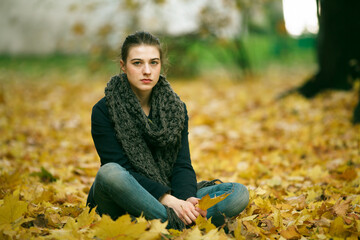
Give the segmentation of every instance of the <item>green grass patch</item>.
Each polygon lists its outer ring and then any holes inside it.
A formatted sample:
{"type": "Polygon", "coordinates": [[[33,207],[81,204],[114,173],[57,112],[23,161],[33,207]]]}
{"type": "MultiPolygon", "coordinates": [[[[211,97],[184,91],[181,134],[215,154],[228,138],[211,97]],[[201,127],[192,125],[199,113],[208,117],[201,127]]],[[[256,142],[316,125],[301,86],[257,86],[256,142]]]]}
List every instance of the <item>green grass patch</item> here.
{"type": "MultiPolygon", "coordinates": [[[[235,72],[242,74],[243,69],[239,63],[241,56],[245,54],[249,60],[250,67],[253,72],[260,72],[266,69],[267,67],[275,64],[287,67],[292,66],[308,66],[315,63],[315,41],[314,37],[309,36],[296,39],[285,36],[267,35],[250,35],[241,39],[241,47],[231,40],[223,40],[215,38],[202,38],[198,36],[191,35],[187,36],[173,37],[163,38],[167,49],[169,62],[169,69],[167,72],[170,77],[182,77],[180,78],[192,77],[201,75],[205,72],[221,69],[231,72],[235,72]]],[[[107,55],[69,55],[56,53],[56,54],[41,56],[14,56],[4,55],[0,56],[0,72],[8,72],[34,78],[48,74],[49,72],[60,75],[65,74],[73,74],[79,72],[91,75],[96,74],[108,74],[112,75],[119,72],[119,64],[114,61],[115,57],[107,55]]]]}

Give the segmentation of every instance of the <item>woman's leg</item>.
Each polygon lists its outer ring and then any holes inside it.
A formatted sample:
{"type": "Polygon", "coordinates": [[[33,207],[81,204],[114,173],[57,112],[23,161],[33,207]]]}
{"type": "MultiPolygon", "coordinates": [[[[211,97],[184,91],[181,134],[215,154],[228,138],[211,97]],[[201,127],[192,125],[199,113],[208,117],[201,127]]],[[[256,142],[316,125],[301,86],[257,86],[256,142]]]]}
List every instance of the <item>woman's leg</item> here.
{"type": "Polygon", "coordinates": [[[161,219],[163,222],[167,220],[167,213],[165,207],[147,191],[143,188],[129,172],[117,163],[107,163],[100,168],[96,176],[93,187],[93,196],[97,206],[97,211],[101,214],[105,214],[109,215],[114,219],[126,213],[126,212],[137,217],[143,214],[148,219],[161,219]]]}
{"type": "Polygon", "coordinates": [[[197,198],[201,198],[206,195],[209,194],[211,198],[221,195],[225,193],[231,193],[227,198],[208,209],[207,214],[207,218],[212,217],[212,222],[216,227],[223,225],[225,221],[224,215],[227,217],[232,217],[237,215],[247,207],[249,200],[249,193],[247,189],[244,185],[237,183],[223,183],[212,186],[205,187],[197,191],[197,198]]]}

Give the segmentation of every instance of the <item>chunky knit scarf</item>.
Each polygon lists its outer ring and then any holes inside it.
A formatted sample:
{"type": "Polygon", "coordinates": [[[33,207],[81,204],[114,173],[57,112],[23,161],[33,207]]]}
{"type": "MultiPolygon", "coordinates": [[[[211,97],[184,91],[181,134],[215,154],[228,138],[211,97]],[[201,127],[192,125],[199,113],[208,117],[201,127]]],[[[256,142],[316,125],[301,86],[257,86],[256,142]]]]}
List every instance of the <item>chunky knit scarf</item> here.
{"type": "Polygon", "coordinates": [[[111,78],[105,89],[106,102],[111,120],[113,121],[117,139],[121,144],[130,162],[136,171],[157,182],[165,185],[170,186],[170,179],[180,146],[181,140],[181,133],[184,127],[185,115],[184,104],[173,90],[167,80],[161,75],[158,82],[153,88],[150,102],[151,110],[151,120],[146,116],[141,107],[140,103],[131,88],[125,73],[111,78]]]}

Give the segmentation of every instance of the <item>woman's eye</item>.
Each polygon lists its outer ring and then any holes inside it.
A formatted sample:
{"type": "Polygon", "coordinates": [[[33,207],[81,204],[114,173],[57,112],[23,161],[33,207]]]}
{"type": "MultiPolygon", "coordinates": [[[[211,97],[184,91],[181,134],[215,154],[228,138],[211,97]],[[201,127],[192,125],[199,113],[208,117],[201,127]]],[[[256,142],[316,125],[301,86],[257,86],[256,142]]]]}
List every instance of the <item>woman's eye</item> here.
{"type": "Polygon", "coordinates": [[[142,63],[140,62],[133,62],[134,65],[140,65],[142,63]]]}
{"type": "Polygon", "coordinates": [[[157,65],[159,63],[156,61],[152,61],[151,64],[153,65],[157,65]]]}

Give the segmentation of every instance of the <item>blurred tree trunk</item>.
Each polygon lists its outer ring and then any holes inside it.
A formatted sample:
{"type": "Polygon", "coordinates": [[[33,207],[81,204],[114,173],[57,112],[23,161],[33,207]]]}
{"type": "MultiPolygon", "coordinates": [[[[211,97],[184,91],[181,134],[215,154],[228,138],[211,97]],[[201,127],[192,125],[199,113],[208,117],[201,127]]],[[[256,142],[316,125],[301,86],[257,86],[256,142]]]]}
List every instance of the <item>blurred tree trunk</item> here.
{"type": "Polygon", "coordinates": [[[245,4],[240,10],[241,14],[241,24],[240,33],[235,37],[229,40],[229,44],[230,46],[228,49],[228,54],[231,56],[235,63],[245,76],[251,76],[252,74],[252,70],[251,63],[246,47],[244,43],[244,39],[249,33],[249,21],[250,7],[245,4]]]}
{"type": "MultiPolygon", "coordinates": [[[[353,80],[359,77],[360,49],[360,0],[354,0],[344,1],[342,0],[317,0],[319,10],[319,29],[317,50],[317,54],[319,69],[316,74],[296,90],[307,98],[313,97],[320,92],[327,89],[350,90],[353,86],[353,80]]],[[[358,103],[354,113],[354,122],[360,122],[360,107],[358,103]]]]}
{"type": "Polygon", "coordinates": [[[234,39],[233,42],[235,46],[235,50],[233,53],[236,63],[242,70],[245,75],[248,76],[252,75],[252,73],[251,62],[244,44],[242,38],[240,37],[238,37],[234,39]]]}
{"type": "Polygon", "coordinates": [[[249,29],[248,31],[250,8],[245,6],[242,10],[241,14],[242,18],[241,31],[240,36],[236,37],[233,41],[236,48],[236,49],[235,53],[234,51],[236,64],[241,68],[245,75],[252,75],[252,73],[251,62],[244,44],[243,42],[243,38],[249,34],[249,29]]]}

